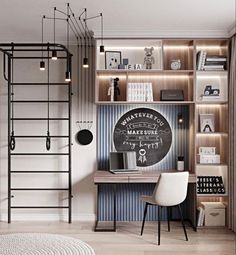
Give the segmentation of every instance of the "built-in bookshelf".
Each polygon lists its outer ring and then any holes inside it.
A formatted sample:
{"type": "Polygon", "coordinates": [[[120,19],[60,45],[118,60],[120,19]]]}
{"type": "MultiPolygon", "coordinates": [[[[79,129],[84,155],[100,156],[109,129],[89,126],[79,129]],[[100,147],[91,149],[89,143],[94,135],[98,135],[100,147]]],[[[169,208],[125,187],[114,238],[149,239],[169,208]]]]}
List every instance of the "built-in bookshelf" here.
{"type": "Polygon", "coordinates": [[[106,56],[99,54],[99,48],[100,42],[97,40],[97,47],[95,100],[96,104],[104,105],[127,104],[144,105],[154,104],[169,105],[186,105],[189,110],[189,157],[188,159],[190,171],[198,176],[221,176],[224,184],[225,194],[197,194],[197,202],[224,202],[227,207],[228,199],[228,146],[229,142],[228,125],[228,39],[129,39],[105,39],[104,43],[106,51],[116,51],[121,53],[121,65],[123,59],[128,59],[129,66],[121,66],[122,69],[105,69],[106,56]],[[148,83],[152,84],[152,95],[153,101],[144,99],[132,101],[128,93],[130,84],[145,84],[148,83]],[[216,154],[221,156],[219,162],[203,163],[199,161],[199,147],[213,147],[216,154]],[[182,90],[184,95],[183,101],[161,101],[161,90],[182,90]],[[214,130],[210,132],[201,131],[201,125],[200,116],[204,115],[213,116],[214,122],[214,130]],[[119,78],[119,94],[116,101],[112,100],[108,92],[111,85],[111,79],[119,78]],[[155,60],[151,69],[146,69],[144,64],[145,52],[146,47],[153,47],[153,56],[155,60]],[[205,57],[202,64],[201,62],[202,70],[198,70],[200,51],[205,51],[205,57]],[[173,70],[172,62],[176,60],[180,61],[181,65],[177,70],[173,70]],[[218,68],[214,65],[218,65],[222,66],[221,62],[225,66],[218,68]],[[205,69],[204,65],[209,65],[205,69]]]}
{"type": "Polygon", "coordinates": [[[198,206],[200,206],[202,202],[223,202],[227,211],[228,197],[228,154],[229,156],[228,147],[229,142],[228,125],[228,41],[224,39],[211,39],[207,40],[195,40],[196,54],[196,69],[198,64],[197,55],[200,51],[204,51],[209,60],[212,55],[212,60],[217,60],[218,58],[220,62],[214,61],[213,71],[210,66],[207,70],[196,70],[195,77],[196,78],[195,82],[195,120],[196,132],[195,143],[196,149],[195,151],[197,156],[200,147],[213,147],[215,150],[215,154],[220,155],[220,162],[214,163],[215,162],[207,163],[199,162],[196,156],[196,166],[195,171],[197,176],[206,176],[213,177],[218,176],[222,178],[224,188],[224,192],[221,194],[213,191],[211,194],[197,194],[197,198],[198,206]],[[213,117],[214,132],[202,132],[200,116],[205,116],[203,115],[213,117]],[[206,88],[208,86],[210,93],[205,96],[206,88]],[[215,90],[220,95],[214,96],[213,94],[215,90]],[[222,66],[223,60],[227,60],[222,66]],[[221,67],[217,68],[217,64],[221,67]]]}

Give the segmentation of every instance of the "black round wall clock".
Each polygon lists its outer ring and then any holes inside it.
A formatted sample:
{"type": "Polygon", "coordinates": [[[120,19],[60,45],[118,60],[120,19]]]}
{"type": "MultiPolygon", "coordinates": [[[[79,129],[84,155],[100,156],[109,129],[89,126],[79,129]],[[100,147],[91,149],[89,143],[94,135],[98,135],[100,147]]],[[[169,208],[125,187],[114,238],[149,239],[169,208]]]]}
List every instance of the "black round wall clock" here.
{"type": "Polygon", "coordinates": [[[152,109],[146,108],[136,108],[124,114],[117,122],[114,129],[113,138],[114,144],[117,151],[136,151],[137,166],[149,166],[157,163],[163,159],[167,154],[171,146],[172,140],[172,132],[169,124],[165,117],[158,112],[152,109]]]}

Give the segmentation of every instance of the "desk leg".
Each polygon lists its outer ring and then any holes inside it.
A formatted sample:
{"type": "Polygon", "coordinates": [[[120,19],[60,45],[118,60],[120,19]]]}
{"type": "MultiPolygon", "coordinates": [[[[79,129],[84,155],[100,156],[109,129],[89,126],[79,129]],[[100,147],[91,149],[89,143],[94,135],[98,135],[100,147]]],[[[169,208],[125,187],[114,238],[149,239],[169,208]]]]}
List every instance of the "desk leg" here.
{"type": "Polygon", "coordinates": [[[113,228],[115,232],[116,230],[116,184],[113,184],[113,197],[114,199],[113,204],[114,202],[113,207],[113,228]]]}
{"type": "Polygon", "coordinates": [[[197,218],[196,211],[197,205],[196,198],[197,200],[196,188],[196,184],[194,183],[189,183],[188,187],[187,202],[188,208],[187,213],[187,217],[189,222],[194,230],[195,231],[197,231],[197,221],[196,223],[197,218]]]}
{"type": "Polygon", "coordinates": [[[100,204],[99,205],[100,197],[100,186],[98,183],[97,188],[97,205],[96,220],[94,230],[96,232],[115,232],[116,230],[116,184],[112,184],[113,192],[113,228],[99,228],[98,225],[99,220],[100,204]]]}
{"type": "Polygon", "coordinates": [[[97,188],[97,203],[96,208],[97,206],[96,213],[96,218],[94,230],[95,232],[98,231],[99,231],[97,227],[99,219],[99,214],[100,210],[99,205],[100,189],[100,185],[98,183],[97,188]]]}

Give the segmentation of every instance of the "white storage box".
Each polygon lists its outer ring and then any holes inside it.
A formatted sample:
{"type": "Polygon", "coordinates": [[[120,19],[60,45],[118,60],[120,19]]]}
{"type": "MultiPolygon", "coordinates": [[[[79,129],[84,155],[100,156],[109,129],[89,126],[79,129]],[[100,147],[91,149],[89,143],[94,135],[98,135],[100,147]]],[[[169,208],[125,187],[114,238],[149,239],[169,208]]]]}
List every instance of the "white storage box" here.
{"type": "Polygon", "coordinates": [[[215,155],[216,153],[216,147],[199,147],[199,154],[208,155],[215,155]]]}
{"type": "Polygon", "coordinates": [[[219,202],[201,202],[205,212],[205,226],[225,226],[225,206],[223,203],[219,202]]]}
{"type": "Polygon", "coordinates": [[[220,164],[220,155],[216,154],[217,155],[211,155],[197,154],[197,162],[203,164],[220,164]]]}

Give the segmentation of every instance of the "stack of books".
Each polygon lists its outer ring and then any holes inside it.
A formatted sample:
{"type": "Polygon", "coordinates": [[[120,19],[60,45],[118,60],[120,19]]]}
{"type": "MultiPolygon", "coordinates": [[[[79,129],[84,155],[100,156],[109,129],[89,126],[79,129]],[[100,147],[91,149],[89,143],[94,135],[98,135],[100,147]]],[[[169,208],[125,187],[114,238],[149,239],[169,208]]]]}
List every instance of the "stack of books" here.
{"type": "Polygon", "coordinates": [[[216,70],[226,70],[226,62],[227,60],[225,56],[207,56],[205,60],[204,67],[203,67],[205,71],[211,70],[209,71],[216,70]]]}
{"type": "Polygon", "coordinates": [[[216,55],[207,55],[207,52],[202,50],[197,53],[197,70],[213,71],[217,70],[218,71],[222,70],[226,70],[226,66],[227,60],[226,56],[216,55]]]}
{"type": "Polygon", "coordinates": [[[152,102],[153,100],[153,92],[152,83],[128,83],[127,86],[127,101],[132,102],[152,102]]]}

